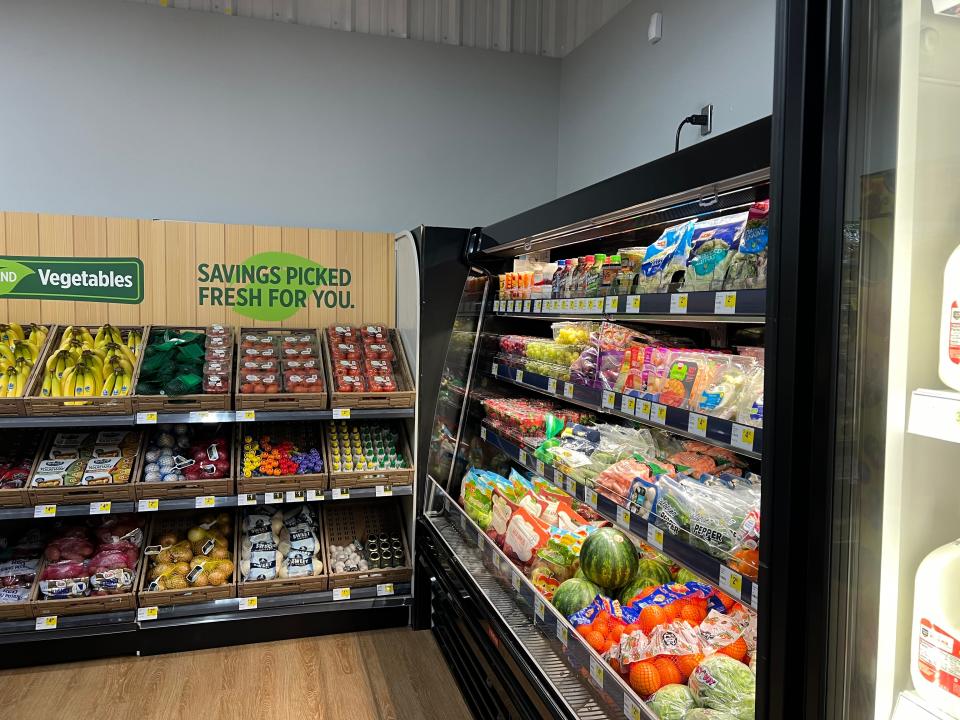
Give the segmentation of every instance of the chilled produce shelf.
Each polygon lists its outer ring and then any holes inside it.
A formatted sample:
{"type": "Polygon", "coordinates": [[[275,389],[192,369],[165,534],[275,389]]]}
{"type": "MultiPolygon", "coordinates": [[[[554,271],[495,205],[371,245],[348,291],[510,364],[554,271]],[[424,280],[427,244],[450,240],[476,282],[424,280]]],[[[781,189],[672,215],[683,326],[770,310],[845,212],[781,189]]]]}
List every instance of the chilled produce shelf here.
{"type": "Polygon", "coordinates": [[[676,321],[709,319],[716,322],[761,323],[765,321],[766,291],[762,289],[661,293],[556,299],[492,300],[493,314],[510,317],[542,317],[554,319],[567,316],[590,319],[631,320],[667,316],[676,321]]]}
{"type": "Polygon", "coordinates": [[[124,610],[114,612],[56,617],[34,618],[20,620],[0,621],[0,644],[40,641],[52,638],[78,638],[132,632],[137,629],[137,610],[124,610]]]}
{"type": "Polygon", "coordinates": [[[762,453],[762,429],[658,403],[654,401],[621,394],[614,391],[602,390],[533,373],[493,362],[486,373],[491,376],[533,391],[598,412],[635,421],[648,426],[664,428],[678,435],[708,443],[748,457],[759,459],[762,453]]]}
{"type": "Polygon", "coordinates": [[[140,512],[147,513],[159,511],[230,508],[248,505],[274,505],[303,502],[373,499],[412,495],[413,489],[411,485],[385,485],[366,488],[296,491],[285,490],[266,493],[192,497],[173,499],[146,499],[135,502],[125,502],[93,501],[75,505],[36,505],[0,508],[0,520],[86,516],[140,512]]]}
{"type": "Polygon", "coordinates": [[[611,522],[657,548],[676,562],[755,610],[758,608],[758,584],[731,569],[712,556],[678,539],[652,524],[631,509],[618,504],[535,457],[532,448],[522,447],[483,425],[480,432],[482,439],[531,472],[536,473],[564,491],[589,505],[611,522]]]}
{"type": "Polygon", "coordinates": [[[550,684],[566,705],[570,717],[592,719],[617,718],[657,720],[655,716],[620,677],[585,641],[569,622],[554,609],[483,531],[462,510],[457,503],[434,482],[431,488],[435,502],[439,499],[443,510],[428,514],[427,518],[452,557],[460,564],[478,592],[495,611],[502,622],[526,653],[531,664],[539,667],[546,682],[550,684]]]}
{"type": "Polygon", "coordinates": [[[322,410],[260,411],[249,410],[197,411],[178,413],[156,412],[143,412],[130,415],[81,415],[38,417],[0,417],[0,427],[70,427],[93,426],[98,427],[174,423],[194,424],[198,423],[296,421],[343,419],[388,419],[411,418],[415,416],[415,408],[353,409],[337,409],[322,410]]]}

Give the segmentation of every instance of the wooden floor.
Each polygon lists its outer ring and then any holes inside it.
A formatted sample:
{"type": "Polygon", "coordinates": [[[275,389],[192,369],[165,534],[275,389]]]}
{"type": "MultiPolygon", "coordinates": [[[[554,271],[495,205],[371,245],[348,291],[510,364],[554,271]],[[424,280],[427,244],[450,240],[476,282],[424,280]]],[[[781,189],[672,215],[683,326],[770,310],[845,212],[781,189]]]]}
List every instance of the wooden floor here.
{"type": "Polygon", "coordinates": [[[470,715],[430,633],[399,629],[346,634],[151,657],[102,660],[0,672],[0,714],[4,718],[127,720],[189,720],[235,720],[346,719],[407,720],[426,719],[469,720],[470,715]]]}

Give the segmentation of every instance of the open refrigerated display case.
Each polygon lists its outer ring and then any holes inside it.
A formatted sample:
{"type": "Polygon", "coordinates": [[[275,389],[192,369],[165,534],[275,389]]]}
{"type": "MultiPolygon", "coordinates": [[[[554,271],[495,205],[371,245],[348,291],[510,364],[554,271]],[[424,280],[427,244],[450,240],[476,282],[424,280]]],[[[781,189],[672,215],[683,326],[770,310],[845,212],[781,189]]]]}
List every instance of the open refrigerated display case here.
{"type": "Polygon", "coordinates": [[[469,233],[456,265],[461,294],[445,327],[437,320],[434,334],[446,341],[432,426],[421,402],[421,463],[414,623],[432,628],[476,716],[639,718],[704,706],[751,718],[764,699],[763,593],[767,566],[759,543],[761,519],[767,523],[768,485],[760,492],[768,450],[763,418],[765,330],[775,318],[766,296],[767,251],[766,215],[769,210],[771,121],[767,118],[510,219],[469,233]],[[551,282],[561,259],[619,255],[591,284],[556,286],[551,282]],[[673,263],[654,262],[645,280],[635,279],[626,255],[640,252],[683,232],[673,263]],[[702,678],[724,675],[719,691],[706,690],[702,678]],[[630,551],[618,559],[602,549],[607,542],[630,551]],[[748,233],[740,258],[731,252],[748,233]],[[611,576],[607,562],[626,564],[611,576]],[[661,685],[684,685],[655,696],[661,685]]]}

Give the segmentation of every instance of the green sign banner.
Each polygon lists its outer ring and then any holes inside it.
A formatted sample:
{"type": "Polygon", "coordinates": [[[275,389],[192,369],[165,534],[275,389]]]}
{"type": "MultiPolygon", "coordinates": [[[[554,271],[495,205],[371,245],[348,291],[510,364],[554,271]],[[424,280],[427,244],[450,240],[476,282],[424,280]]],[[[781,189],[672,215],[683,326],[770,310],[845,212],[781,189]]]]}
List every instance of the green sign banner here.
{"type": "Polygon", "coordinates": [[[143,264],[139,258],[93,258],[17,256],[0,256],[0,298],[17,299],[69,300],[133,304],[140,304],[144,298],[143,264]]]}
{"type": "Polygon", "coordinates": [[[350,289],[352,274],[348,269],[325,267],[305,257],[286,252],[263,252],[252,256],[241,264],[201,263],[197,265],[198,302],[200,306],[227,307],[245,317],[268,321],[280,321],[291,317],[299,310],[310,307],[325,308],[354,308],[350,289]]]}

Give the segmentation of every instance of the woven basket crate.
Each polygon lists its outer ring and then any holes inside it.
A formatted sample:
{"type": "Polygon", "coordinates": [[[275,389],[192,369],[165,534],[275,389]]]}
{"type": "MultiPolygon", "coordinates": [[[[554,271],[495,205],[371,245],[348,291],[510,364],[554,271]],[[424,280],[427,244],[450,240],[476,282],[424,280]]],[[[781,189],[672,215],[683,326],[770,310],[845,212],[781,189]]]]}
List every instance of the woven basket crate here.
{"type": "Polygon", "coordinates": [[[394,392],[337,392],[336,387],[328,335],[324,331],[322,342],[327,375],[327,380],[330,396],[330,407],[335,408],[377,409],[394,408],[410,408],[416,405],[416,392],[414,383],[399,334],[392,328],[389,332],[389,339],[396,355],[394,374],[398,390],[394,392]]]}
{"type": "Polygon", "coordinates": [[[389,535],[399,535],[404,549],[404,565],[400,567],[376,568],[365,571],[337,573],[329,567],[331,589],[346,587],[368,587],[380,584],[409,582],[412,572],[412,562],[399,503],[393,500],[372,500],[359,502],[335,501],[323,507],[324,548],[328,554],[324,564],[329,564],[329,548],[333,545],[345,545],[355,539],[364,542],[369,534],[385,533],[389,535]]]}

